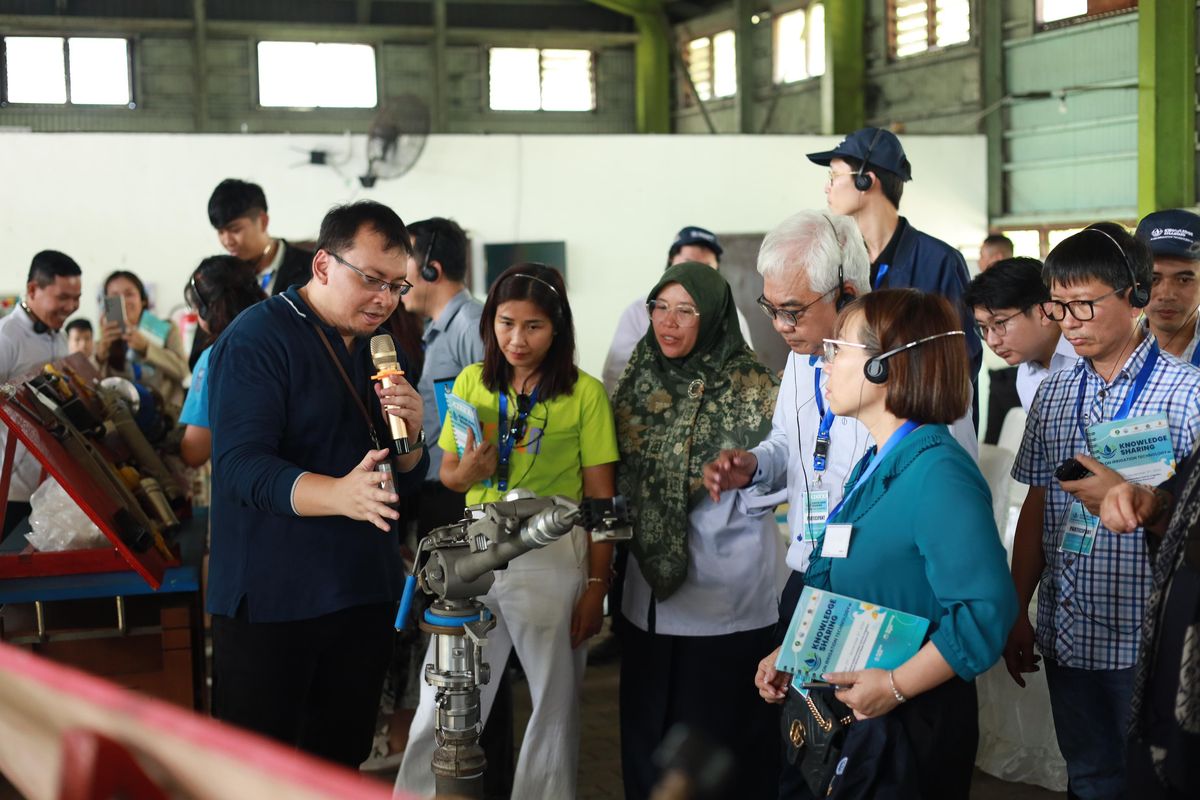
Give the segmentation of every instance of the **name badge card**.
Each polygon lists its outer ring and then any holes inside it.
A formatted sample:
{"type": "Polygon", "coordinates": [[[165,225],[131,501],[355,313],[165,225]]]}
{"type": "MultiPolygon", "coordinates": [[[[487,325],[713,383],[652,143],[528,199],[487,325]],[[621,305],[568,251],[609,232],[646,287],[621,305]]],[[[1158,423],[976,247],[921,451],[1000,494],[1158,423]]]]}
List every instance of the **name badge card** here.
{"type": "Polygon", "coordinates": [[[844,558],[848,556],[851,535],[853,526],[849,524],[827,524],[825,529],[824,545],[820,556],[828,558],[844,558]]]}
{"type": "Polygon", "coordinates": [[[1060,551],[1082,555],[1090,555],[1093,549],[1099,523],[1099,518],[1088,513],[1081,502],[1077,501],[1071,503],[1060,551]]]}
{"type": "Polygon", "coordinates": [[[813,542],[817,541],[824,529],[829,512],[829,492],[824,490],[806,492],[803,499],[805,512],[803,535],[803,541],[813,542]]]}
{"type": "Polygon", "coordinates": [[[1086,430],[1089,448],[1094,457],[1106,466],[1117,471],[1129,482],[1155,486],[1175,474],[1176,463],[1168,420],[1165,412],[1092,425],[1086,430]]]}

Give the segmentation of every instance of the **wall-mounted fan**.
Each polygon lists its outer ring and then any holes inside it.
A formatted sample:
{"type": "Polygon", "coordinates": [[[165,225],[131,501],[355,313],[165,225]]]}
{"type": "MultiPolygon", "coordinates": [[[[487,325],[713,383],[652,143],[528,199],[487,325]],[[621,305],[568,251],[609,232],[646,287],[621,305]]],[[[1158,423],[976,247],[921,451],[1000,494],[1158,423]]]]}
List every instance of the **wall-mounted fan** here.
{"type": "Polygon", "coordinates": [[[372,188],[378,179],[393,179],[404,175],[415,165],[423,150],[431,125],[431,119],[429,109],[425,102],[416,96],[406,94],[391,98],[383,105],[373,121],[368,134],[366,172],[358,178],[364,188],[372,188]]]}

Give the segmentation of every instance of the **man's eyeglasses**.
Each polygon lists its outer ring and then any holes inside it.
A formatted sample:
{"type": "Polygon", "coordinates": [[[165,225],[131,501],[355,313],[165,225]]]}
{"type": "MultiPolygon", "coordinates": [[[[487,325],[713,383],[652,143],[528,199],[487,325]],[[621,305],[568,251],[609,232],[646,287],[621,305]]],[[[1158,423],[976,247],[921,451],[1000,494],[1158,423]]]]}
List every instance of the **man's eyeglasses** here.
{"type": "Polygon", "coordinates": [[[859,343],[855,343],[842,340],[830,339],[823,339],[823,359],[826,364],[832,364],[838,354],[840,347],[849,347],[866,351],[868,349],[867,345],[859,343]]]}
{"type": "Polygon", "coordinates": [[[768,302],[763,294],[756,301],[759,307],[766,316],[773,321],[778,319],[784,326],[794,327],[799,319],[803,317],[807,310],[836,291],[838,287],[835,286],[821,295],[815,300],[795,310],[779,308],[768,302]]]}
{"type": "Polygon", "coordinates": [[[325,251],[339,263],[356,273],[360,276],[366,288],[378,292],[389,291],[394,298],[407,294],[412,287],[411,283],[404,279],[395,283],[390,283],[368,275],[360,269],[349,263],[337,254],[330,251],[325,251]]]}
{"type": "Polygon", "coordinates": [[[1068,312],[1078,321],[1089,321],[1095,318],[1095,305],[1100,301],[1126,291],[1125,287],[1105,294],[1091,300],[1078,300],[1066,302],[1054,300],[1046,301],[1040,304],[1041,309],[1047,318],[1056,322],[1064,320],[1068,312]]]}
{"type": "Polygon", "coordinates": [[[835,181],[837,177],[844,176],[854,175],[855,171],[837,171],[831,168],[828,172],[828,177],[827,181],[829,185],[832,185],[835,181]]]}
{"type": "Polygon", "coordinates": [[[672,307],[662,301],[648,301],[647,308],[651,321],[662,322],[673,316],[677,325],[683,328],[690,328],[698,324],[700,317],[700,313],[694,306],[687,304],[682,304],[672,307]]]}
{"type": "Polygon", "coordinates": [[[1007,326],[1010,321],[1026,313],[1033,306],[1027,306],[1016,313],[1004,318],[994,318],[991,323],[976,323],[976,328],[981,339],[987,340],[989,333],[994,334],[998,337],[1002,337],[1006,335],[1007,331],[1007,326]]]}

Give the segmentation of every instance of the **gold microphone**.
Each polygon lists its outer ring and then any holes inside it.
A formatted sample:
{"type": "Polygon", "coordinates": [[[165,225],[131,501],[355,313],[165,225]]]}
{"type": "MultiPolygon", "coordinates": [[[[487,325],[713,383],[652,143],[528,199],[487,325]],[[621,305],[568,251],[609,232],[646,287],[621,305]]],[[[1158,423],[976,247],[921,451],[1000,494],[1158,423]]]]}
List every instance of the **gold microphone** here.
{"type": "MultiPolygon", "coordinates": [[[[389,334],[380,334],[372,337],[370,344],[371,359],[378,373],[372,379],[381,381],[385,389],[395,385],[400,380],[405,380],[403,371],[400,367],[394,342],[389,334]]],[[[402,418],[388,413],[384,410],[398,454],[402,456],[411,452],[406,425],[402,418]]]]}

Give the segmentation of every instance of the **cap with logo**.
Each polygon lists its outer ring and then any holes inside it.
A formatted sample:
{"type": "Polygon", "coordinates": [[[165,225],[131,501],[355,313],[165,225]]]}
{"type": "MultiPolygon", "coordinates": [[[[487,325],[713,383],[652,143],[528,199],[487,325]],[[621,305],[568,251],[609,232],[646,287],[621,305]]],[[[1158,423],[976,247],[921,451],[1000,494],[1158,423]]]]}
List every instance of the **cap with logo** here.
{"type": "Polygon", "coordinates": [[[912,180],[911,167],[898,138],[894,133],[885,129],[869,127],[860,129],[850,134],[832,150],[807,154],[807,159],[819,165],[828,166],[834,158],[851,158],[867,164],[866,170],[885,170],[898,176],[904,181],[912,180]]]}
{"type": "Polygon", "coordinates": [[[1155,256],[1171,257],[1200,262],[1200,215],[1180,208],[1154,212],[1143,218],[1136,228],[1136,237],[1145,243],[1155,256]]]}
{"type": "Polygon", "coordinates": [[[684,246],[693,245],[703,246],[711,250],[719,257],[723,254],[723,249],[716,234],[706,229],[695,226],[687,226],[678,232],[671,246],[668,257],[674,257],[684,246]]]}

